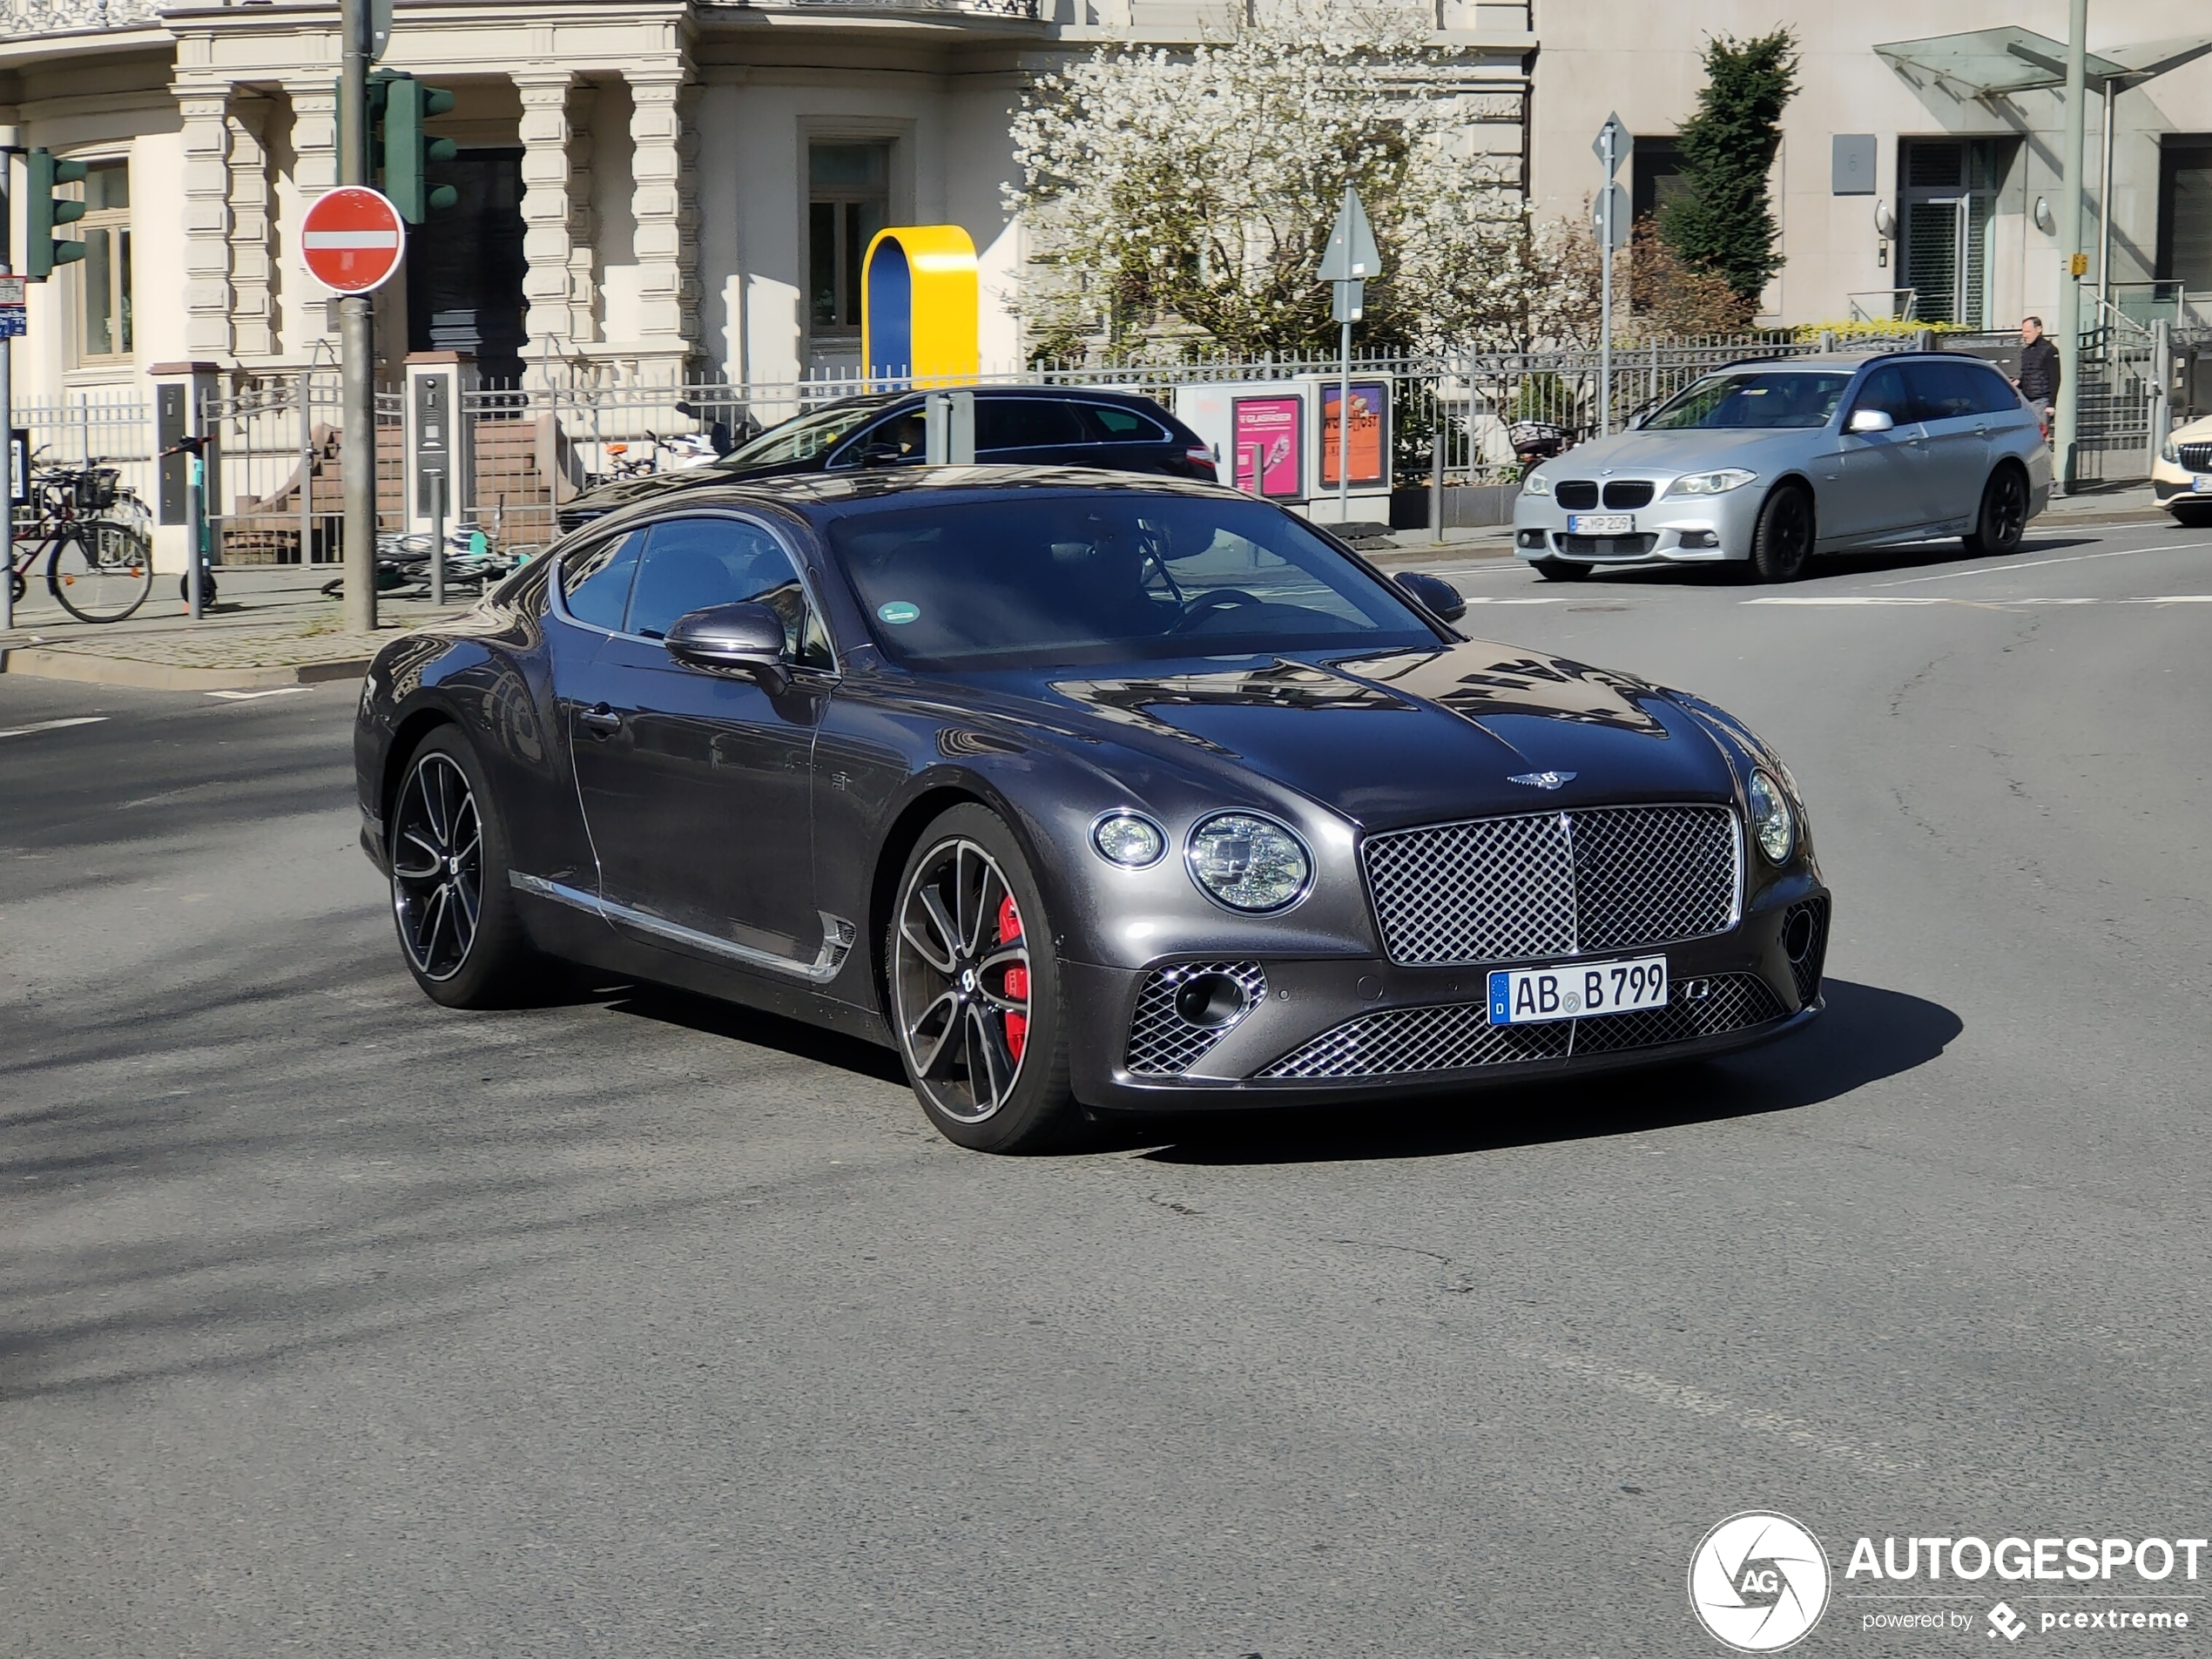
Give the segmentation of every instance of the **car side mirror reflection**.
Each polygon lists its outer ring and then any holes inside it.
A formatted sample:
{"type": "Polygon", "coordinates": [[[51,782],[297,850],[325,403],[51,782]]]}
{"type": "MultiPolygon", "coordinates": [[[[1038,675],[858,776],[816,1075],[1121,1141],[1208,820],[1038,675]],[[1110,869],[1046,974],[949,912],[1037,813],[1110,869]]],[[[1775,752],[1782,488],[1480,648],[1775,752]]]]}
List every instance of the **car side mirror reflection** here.
{"type": "Polygon", "coordinates": [[[772,696],[779,694],[789,685],[791,676],[785,657],[786,634],[783,620],[768,605],[754,603],[736,603],[708,607],[685,614],[671,624],[663,643],[671,658],[687,667],[745,677],[755,680],[772,696]]]}
{"type": "Polygon", "coordinates": [[[1852,413],[1847,424],[1847,431],[1853,434],[1888,432],[1894,428],[1896,422],[1888,412],[1875,408],[1858,408],[1852,413]]]}
{"type": "Polygon", "coordinates": [[[904,458],[897,445],[887,443],[872,443],[862,448],[856,457],[858,464],[864,466],[880,466],[895,463],[904,458]]]}
{"type": "Polygon", "coordinates": [[[1396,575],[1394,579],[1400,587],[1432,614],[1448,623],[1457,621],[1466,615],[1466,601],[1453,584],[1443,578],[1425,573],[1406,572],[1396,575]]]}

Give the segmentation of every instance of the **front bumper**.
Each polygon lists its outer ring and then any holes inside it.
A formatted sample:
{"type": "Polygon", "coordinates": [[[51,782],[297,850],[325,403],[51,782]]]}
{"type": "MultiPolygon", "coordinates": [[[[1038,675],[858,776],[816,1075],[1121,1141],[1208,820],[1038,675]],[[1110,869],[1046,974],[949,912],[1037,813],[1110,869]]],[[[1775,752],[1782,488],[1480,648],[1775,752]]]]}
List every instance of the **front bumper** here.
{"type": "MultiPolygon", "coordinates": [[[[1757,482],[1720,496],[1671,497],[1660,494],[1647,506],[1628,511],[1633,525],[1629,536],[1588,536],[1570,530],[1570,519],[1581,516],[1560,508],[1553,497],[1519,496],[1514,506],[1515,553],[1523,560],[1552,559],[1608,565],[1702,563],[1748,559],[1765,487],[1757,482]]],[[[1655,486],[1662,492],[1668,484],[1662,479],[1655,486]]]]}
{"type": "Polygon", "coordinates": [[[1377,958],[1158,961],[1136,971],[1065,961],[1074,1092],[1095,1109],[1181,1109],[1325,1103],[1442,1091],[1664,1062],[1722,1053],[1760,1043],[1805,1022],[1816,1015],[1830,921],[1828,892],[1807,873],[1769,887],[1736,927],[1722,934],[1663,947],[1591,954],[1590,961],[1664,952],[1672,999],[1665,1009],[1527,1026],[1489,1028],[1483,1004],[1489,969],[1552,963],[1406,968],[1377,958]],[[1264,985],[1245,1014],[1217,1035],[1194,1030],[1188,1043],[1160,1040],[1164,976],[1197,967],[1264,974],[1264,985]],[[1811,915],[1810,941],[1792,921],[1811,915]]]}
{"type": "Polygon", "coordinates": [[[2212,474],[2195,473],[2161,457],[2154,462],[2150,478],[2155,500],[2160,506],[2195,502],[2212,509],[2212,474]]]}

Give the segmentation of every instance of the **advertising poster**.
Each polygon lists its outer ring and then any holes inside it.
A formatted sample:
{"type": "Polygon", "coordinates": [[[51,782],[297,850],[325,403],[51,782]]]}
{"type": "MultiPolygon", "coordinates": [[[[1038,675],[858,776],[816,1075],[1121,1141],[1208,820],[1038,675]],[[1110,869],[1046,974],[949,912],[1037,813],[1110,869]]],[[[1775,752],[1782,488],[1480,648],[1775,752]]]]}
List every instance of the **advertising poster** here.
{"type": "Polygon", "coordinates": [[[1232,421],[1235,485],[1246,492],[1274,499],[1292,499],[1302,496],[1299,436],[1302,428],[1303,398],[1292,395],[1237,399],[1233,403],[1232,421]]]}
{"type": "MultiPolygon", "coordinates": [[[[1386,484],[1388,391],[1387,383],[1353,381],[1350,388],[1352,403],[1350,483],[1355,487],[1386,484]]],[[[1339,482],[1340,406],[1344,388],[1339,384],[1325,384],[1322,389],[1322,489],[1334,489],[1339,482]]]]}

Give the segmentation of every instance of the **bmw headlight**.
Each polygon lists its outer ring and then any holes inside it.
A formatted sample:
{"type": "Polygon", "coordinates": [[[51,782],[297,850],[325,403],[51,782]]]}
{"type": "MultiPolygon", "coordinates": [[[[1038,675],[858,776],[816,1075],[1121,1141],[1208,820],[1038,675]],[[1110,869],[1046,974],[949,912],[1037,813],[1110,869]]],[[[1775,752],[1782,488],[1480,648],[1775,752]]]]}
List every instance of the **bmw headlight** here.
{"type": "Polygon", "coordinates": [[[1136,869],[1150,866],[1161,858],[1168,846],[1164,833],[1147,817],[1123,809],[1102,815],[1092,826],[1091,838],[1095,850],[1109,863],[1123,868],[1136,869]]]}
{"type": "Polygon", "coordinates": [[[1551,481],[1539,473],[1532,473],[1522,481],[1521,488],[1521,493],[1534,497],[1550,497],[1552,491],[1551,481]]]}
{"type": "Polygon", "coordinates": [[[1666,493],[1670,496],[1710,496],[1727,493],[1753,482],[1757,475],[1753,472],[1738,469],[1724,469],[1709,472],[1682,475],[1670,484],[1666,493]]]}
{"type": "Polygon", "coordinates": [[[1284,909],[1304,895],[1312,878],[1312,860],[1298,837],[1279,823],[1251,813],[1225,813],[1204,819],[1191,832],[1185,853],[1192,879],[1208,895],[1233,910],[1258,914],[1284,909]]]}
{"type": "Polygon", "coordinates": [[[1778,866],[1787,861],[1794,849],[1797,834],[1795,817],[1784,790],[1763,768],[1753,772],[1747,792],[1753,835],[1767,860],[1778,866]]]}

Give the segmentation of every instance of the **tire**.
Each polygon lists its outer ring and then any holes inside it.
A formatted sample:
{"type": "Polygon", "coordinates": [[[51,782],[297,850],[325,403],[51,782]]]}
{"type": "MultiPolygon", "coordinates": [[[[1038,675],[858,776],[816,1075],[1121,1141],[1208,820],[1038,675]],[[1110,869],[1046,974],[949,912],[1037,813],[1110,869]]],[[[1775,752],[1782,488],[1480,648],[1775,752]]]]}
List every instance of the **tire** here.
{"type": "Polygon", "coordinates": [[[1550,557],[1531,561],[1533,568],[1548,581],[1578,581],[1586,579],[1592,574],[1593,567],[1588,563],[1550,557]]]}
{"type": "Polygon", "coordinates": [[[2015,465],[2005,464],[1993,470],[1986,484],[1974,529],[1961,539],[1967,554],[1976,556],[2012,553],[2021,544],[2027,519],[2029,495],[2026,476],[2015,465]]]}
{"type": "Polygon", "coordinates": [[[28,589],[27,580],[20,571],[10,570],[10,580],[11,603],[20,604],[27,596],[28,589]]]}
{"type": "MultiPolygon", "coordinates": [[[[202,607],[211,607],[216,603],[218,590],[216,580],[211,569],[203,567],[201,581],[202,607]]],[[[179,592],[180,600],[188,605],[190,602],[190,576],[188,571],[179,578],[179,592]]]]}
{"type": "Polygon", "coordinates": [[[137,610],[152,588],[152,552],[141,538],[121,526],[95,522],[71,526],[54,547],[48,563],[48,591],[67,612],[83,622],[101,623],[121,621],[137,610]]]}
{"type": "Polygon", "coordinates": [[[545,960],[530,946],[509,886],[510,846],[501,815],[473,748],[456,727],[442,726],[430,732],[408,758],[393,800],[386,848],[395,919],[403,960],[423,993],[444,1006],[459,1008],[508,1008],[532,1000],[544,978],[545,960]]]}
{"type": "Polygon", "coordinates": [[[1759,582],[1774,583],[1791,582],[1802,576],[1811,556],[1816,533],[1811,496],[1800,485],[1784,483],[1771,493],[1762,508],[1754,533],[1750,563],[1751,575],[1759,582]]]}
{"type": "Polygon", "coordinates": [[[1013,1154],[1046,1150],[1069,1136],[1082,1119],[1069,1082],[1068,1018],[1051,928],[1040,893],[1017,843],[1001,819],[983,806],[963,804],[940,816],[921,836],[901,872],[883,950],[891,1023],[911,1084],[928,1121],[949,1141],[970,1150],[1013,1154]]]}
{"type": "Polygon", "coordinates": [[[2178,524],[2185,528],[2196,529],[2212,528],[2212,502],[2177,502],[2170,504],[2169,509],[2178,524]]]}

